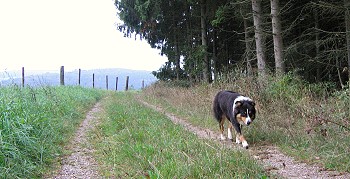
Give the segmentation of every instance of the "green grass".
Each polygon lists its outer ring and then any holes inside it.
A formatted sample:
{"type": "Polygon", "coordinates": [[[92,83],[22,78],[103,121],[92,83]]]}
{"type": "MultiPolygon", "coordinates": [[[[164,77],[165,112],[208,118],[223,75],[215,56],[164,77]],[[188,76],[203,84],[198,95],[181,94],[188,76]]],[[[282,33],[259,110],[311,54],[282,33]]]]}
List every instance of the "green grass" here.
{"type": "Polygon", "coordinates": [[[140,104],[134,97],[139,93],[117,93],[107,98],[103,105],[105,112],[100,116],[101,122],[92,135],[92,140],[96,150],[96,157],[98,160],[101,172],[105,177],[128,178],[236,178],[264,178],[266,174],[261,166],[253,159],[249,155],[246,151],[233,150],[213,141],[200,139],[196,136],[179,125],[175,125],[164,115],[154,111],[140,104]]]}
{"type": "Polygon", "coordinates": [[[85,116],[85,112],[98,100],[102,97],[102,93],[98,90],[86,89],[79,87],[45,87],[33,88],[29,87],[21,88],[17,86],[10,86],[8,87],[0,87],[0,178],[34,178],[41,177],[49,168],[52,163],[58,156],[62,154],[63,145],[66,143],[76,127],[85,116]]]}
{"type": "Polygon", "coordinates": [[[218,126],[212,115],[212,102],[215,95],[218,91],[225,89],[236,91],[246,95],[250,97],[256,101],[258,110],[257,117],[252,125],[243,129],[245,135],[248,142],[252,147],[267,144],[279,146],[283,152],[301,161],[320,164],[329,169],[350,172],[350,153],[349,149],[350,143],[350,89],[348,88],[335,92],[331,84],[309,84],[291,74],[288,74],[279,78],[271,77],[264,83],[262,88],[257,82],[257,79],[253,77],[247,78],[243,77],[237,78],[233,81],[227,81],[223,83],[216,83],[212,85],[200,85],[189,88],[178,87],[162,83],[154,84],[143,91],[143,99],[151,103],[158,105],[198,126],[216,131],[218,131],[218,126]]]}

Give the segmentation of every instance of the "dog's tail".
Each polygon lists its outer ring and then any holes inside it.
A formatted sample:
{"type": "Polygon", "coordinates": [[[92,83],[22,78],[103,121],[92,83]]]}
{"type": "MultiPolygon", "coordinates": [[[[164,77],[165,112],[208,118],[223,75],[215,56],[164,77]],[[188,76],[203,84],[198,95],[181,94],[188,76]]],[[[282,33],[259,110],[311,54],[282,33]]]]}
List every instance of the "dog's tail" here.
{"type": "Polygon", "coordinates": [[[216,95],[213,102],[213,114],[215,118],[218,122],[221,122],[223,113],[222,109],[220,108],[218,96],[220,95],[216,95]]]}

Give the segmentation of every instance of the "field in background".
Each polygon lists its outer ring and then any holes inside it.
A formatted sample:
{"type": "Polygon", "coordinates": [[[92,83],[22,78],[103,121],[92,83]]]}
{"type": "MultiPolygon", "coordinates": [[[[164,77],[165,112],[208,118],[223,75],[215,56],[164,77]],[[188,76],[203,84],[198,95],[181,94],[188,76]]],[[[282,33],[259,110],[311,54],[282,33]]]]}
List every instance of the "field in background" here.
{"type": "Polygon", "coordinates": [[[0,87],[0,178],[34,178],[39,177],[48,170],[50,165],[54,162],[57,157],[62,154],[64,145],[69,139],[79,123],[85,116],[86,111],[98,100],[104,95],[100,90],[96,90],[78,87],[44,87],[30,88],[32,87],[21,88],[17,86],[8,86],[6,87],[0,87]]]}
{"type": "Polygon", "coordinates": [[[350,92],[349,88],[338,91],[332,91],[329,89],[334,89],[332,84],[309,84],[290,73],[280,78],[268,77],[265,82],[258,84],[255,77],[250,78],[234,75],[222,78],[222,81],[211,85],[201,85],[193,87],[189,87],[184,83],[158,83],[144,90],[143,97],[146,101],[160,106],[188,120],[193,124],[206,128],[218,131],[218,124],[214,119],[212,113],[212,102],[216,93],[221,90],[232,90],[248,96],[256,101],[258,110],[257,118],[251,126],[242,128],[248,141],[252,147],[266,144],[279,146],[284,152],[302,161],[309,163],[317,163],[321,164],[328,169],[333,169],[341,171],[350,171],[350,104],[350,92]]]}

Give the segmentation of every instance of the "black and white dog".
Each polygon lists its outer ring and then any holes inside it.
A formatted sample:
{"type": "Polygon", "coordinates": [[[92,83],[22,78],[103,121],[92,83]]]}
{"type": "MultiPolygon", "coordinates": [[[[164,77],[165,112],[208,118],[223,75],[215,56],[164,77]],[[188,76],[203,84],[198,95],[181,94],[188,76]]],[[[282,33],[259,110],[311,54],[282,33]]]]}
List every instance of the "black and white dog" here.
{"type": "Polygon", "coordinates": [[[255,114],[256,112],[255,108],[255,104],[253,100],[247,97],[241,95],[235,92],[229,91],[221,91],[217,93],[214,99],[213,107],[214,115],[217,120],[219,124],[221,135],[221,139],[224,140],[226,139],[223,133],[224,129],[225,117],[229,121],[228,132],[228,138],[232,141],[232,127],[234,127],[236,131],[236,143],[242,143],[244,148],[248,148],[248,144],[241,132],[242,124],[247,126],[251,124],[255,118],[255,114]]]}

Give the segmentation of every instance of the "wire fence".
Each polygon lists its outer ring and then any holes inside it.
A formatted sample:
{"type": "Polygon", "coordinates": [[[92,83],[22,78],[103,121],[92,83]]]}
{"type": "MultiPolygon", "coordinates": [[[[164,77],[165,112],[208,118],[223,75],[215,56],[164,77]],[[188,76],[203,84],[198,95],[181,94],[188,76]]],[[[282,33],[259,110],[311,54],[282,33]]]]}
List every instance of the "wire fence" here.
{"type": "MultiPolygon", "coordinates": [[[[92,70],[83,72],[81,69],[76,70],[73,72],[65,72],[65,67],[61,66],[58,74],[56,73],[48,73],[39,75],[34,79],[33,75],[26,75],[24,66],[22,68],[20,73],[21,77],[12,78],[10,77],[6,80],[2,81],[7,81],[5,85],[10,83],[19,85],[23,87],[27,85],[33,86],[52,85],[77,85],[85,87],[97,88],[109,90],[123,90],[127,91],[130,89],[141,89],[145,88],[146,83],[148,84],[153,83],[156,79],[154,78],[150,79],[140,79],[143,77],[148,78],[143,74],[134,75],[135,77],[130,85],[131,78],[127,75],[115,76],[117,71],[112,69],[102,70],[97,70],[96,74],[92,70]]],[[[4,83],[0,83],[0,85],[4,85],[4,83]]]]}

